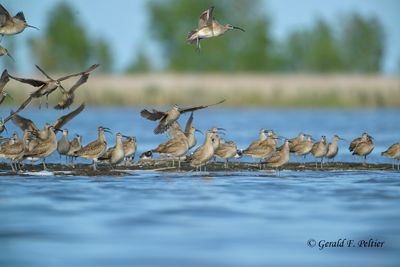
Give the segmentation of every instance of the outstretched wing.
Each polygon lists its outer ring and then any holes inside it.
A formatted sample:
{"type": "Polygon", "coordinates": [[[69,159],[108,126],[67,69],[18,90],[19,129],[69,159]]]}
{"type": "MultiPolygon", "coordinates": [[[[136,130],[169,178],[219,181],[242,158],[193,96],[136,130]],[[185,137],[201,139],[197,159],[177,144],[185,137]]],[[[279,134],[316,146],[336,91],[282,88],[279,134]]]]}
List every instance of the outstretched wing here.
{"type": "Polygon", "coordinates": [[[166,114],[166,113],[153,109],[152,112],[151,112],[146,109],[145,109],[140,112],[141,116],[149,120],[156,121],[162,119],[166,114]]]}
{"type": "Polygon", "coordinates": [[[11,17],[7,10],[0,4],[0,26],[4,26],[7,20],[11,19],[11,17]]]}
{"type": "Polygon", "coordinates": [[[18,113],[22,110],[31,102],[32,98],[31,96],[29,97],[28,98],[28,99],[23,102],[19,108],[15,111],[10,113],[10,114],[4,121],[4,123],[10,120],[11,119],[18,113]]]}
{"type": "Polygon", "coordinates": [[[98,67],[99,67],[100,64],[94,64],[87,69],[87,70],[77,73],[65,76],[58,79],[56,80],[61,81],[62,81],[70,78],[91,73],[94,70],[98,67]]]}
{"type": "Polygon", "coordinates": [[[180,108],[179,111],[181,114],[188,112],[191,112],[197,110],[206,108],[212,106],[220,104],[226,101],[225,99],[223,100],[222,100],[214,104],[202,106],[193,107],[185,108],[180,108]]]}
{"type": "Polygon", "coordinates": [[[85,108],[85,104],[83,102],[78,108],[71,112],[63,116],[56,120],[57,121],[53,124],[54,128],[55,129],[59,129],[61,128],[68,122],[76,116],[85,108]]]}
{"type": "Polygon", "coordinates": [[[38,70],[46,77],[50,80],[55,80],[49,76],[46,72],[37,65],[35,65],[38,70]]]}
{"type": "Polygon", "coordinates": [[[9,81],[8,71],[5,69],[2,74],[0,78],[0,93],[2,92],[5,86],[9,81]]]}
{"type": "Polygon", "coordinates": [[[185,133],[189,133],[190,130],[192,126],[193,120],[193,112],[192,112],[186,124],[185,129],[185,133]]]}
{"type": "Polygon", "coordinates": [[[29,84],[35,87],[39,87],[44,85],[47,83],[44,81],[33,79],[25,78],[21,78],[10,75],[9,76],[9,77],[15,80],[20,82],[29,84]]]}
{"type": "Polygon", "coordinates": [[[13,123],[23,131],[25,130],[32,131],[39,131],[39,130],[32,120],[26,118],[21,116],[14,112],[12,112],[13,115],[11,119],[13,123]]]}
{"type": "Polygon", "coordinates": [[[70,88],[69,92],[72,93],[79,87],[83,84],[87,82],[88,78],[90,73],[86,73],[84,74],[83,74],[79,80],[70,88]]]}
{"type": "Polygon", "coordinates": [[[211,7],[202,13],[199,19],[198,25],[198,29],[200,29],[206,26],[211,26],[212,24],[213,16],[214,6],[211,6],[211,7]]]}

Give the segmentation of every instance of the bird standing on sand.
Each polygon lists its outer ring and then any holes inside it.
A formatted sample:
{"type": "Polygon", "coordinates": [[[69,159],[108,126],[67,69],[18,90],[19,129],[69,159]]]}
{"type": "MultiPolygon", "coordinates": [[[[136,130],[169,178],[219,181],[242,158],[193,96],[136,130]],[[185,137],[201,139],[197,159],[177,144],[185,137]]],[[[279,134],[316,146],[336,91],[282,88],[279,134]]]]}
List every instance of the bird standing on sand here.
{"type": "Polygon", "coordinates": [[[383,156],[387,156],[385,157],[391,158],[393,159],[392,168],[394,169],[395,160],[399,161],[398,162],[397,167],[398,171],[400,168],[400,143],[396,143],[392,145],[391,145],[388,149],[380,154],[383,156]]]}
{"type": "Polygon", "coordinates": [[[124,157],[125,157],[123,145],[122,141],[122,137],[123,137],[121,133],[117,133],[116,136],[116,142],[115,146],[107,150],[99,159],[99,160],[103,162],[107,162],[112,168],[112,165],[116,165],[123,161],[124,157]]]}
{"type": "MultiPolygon", "coordinates": [[[[316,158],[318,159],[319,157],[321,160],[321,169],[323,164],[323,159],[326,155],[328,151],[328,145],[326,141],[326,136],[321,136],[320,141],[314,144],[311,150],[311,154],[316,158]]],[[[317,161],[316,164],[316,169],[317,167],[317,161]]]]}
{"type": "Polygon", "coordinates": [[[237,154],[237,150],[238,150],[235,142],[234,141],[230,141],[224,142],[226,141],[222,138],[220,138],[219,141],[219,145],[215,151],[214,150],[214,155],[219,158],[226,161],[224,164],[225,168],[228,168],[228,160],[231,158],[235,157],[237,154]]]}
{"type": "Polygon", "coordinates": [[[333,138],[332,137],[332,142],[328,144],[328,150],[325,156],[327,159],[331,159],[334,160],[334,159],[338,153],[339,149],[338,142],[340,140],[344,140],[344,139],[335,134],[333,138]]]}
{"type": "Polygon", "coordinates": [[[200,42],[201,40],[213,37],[221,36],[226,32],[230,30],[236,29],[245,32],[245,30],[239,27],[234,26],[230,24],[221,25],[215,18],[213,14],[214,10],[214,6],[212,6],[206,10],[201,15],[198,22],[198,28],[188,33],[187,38],[187,42],[190,44],[196,44],[197,51],[201,49],[200,42]]]}
{"type": "Polygon", "coordinates": [[[202,146],[198,147],[187,159],[187,161],[190,161],[190,166],[198,168],[200,168],[200,172],[202,166],[205,166],[208,161],[211,160],[214,154],[213,138],[214,138],[216,134],[213,131],[209,130],[206,133],[205,140],[202,146]]]}
{"type": "Polygon", "coordinates": [[[373,137],[366,133],[363,133],[361,137],[354,139],[350,144],[349,150],[354,153],[351,154],[360,156],[364,158],[363,164],[365,165],[367,156],[373,151],[374,148],[373,137]]]}
{"type": "Polygon", "coordinates": [[[264,162],[268,167],[277,168],[279,171],[279,167],[280,167],[289,162],[290,154],[290,150],[289,145],[290,141],[286,139],[281,149],[273,154],[272,155],[271,157],[264,162]]]}

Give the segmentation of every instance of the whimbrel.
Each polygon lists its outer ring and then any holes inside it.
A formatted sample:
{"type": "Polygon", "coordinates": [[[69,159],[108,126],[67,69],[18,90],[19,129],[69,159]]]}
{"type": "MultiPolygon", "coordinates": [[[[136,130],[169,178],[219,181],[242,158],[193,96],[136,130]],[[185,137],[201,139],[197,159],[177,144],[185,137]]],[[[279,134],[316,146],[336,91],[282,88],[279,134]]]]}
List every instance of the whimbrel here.
{"type": "Polygon", "coordinates": [[[51,155],[57,148],[57,142],[56,135],[54,130],[54,126],[49,126],[47,130],[48,131],[48,135],[47,139],[43,140],[38,140],[38,142],[36,146],[30,151],[25,152],[22,159],[26,159],[34,161],[41,159],[42,159],[43,163],[43,168],[46,169],[45,161],[47,157],[51,155]]]}
{"type": "Polygon", "coordinates": [[[369,133],[364,132],[361,136],[361,137],[356,138],[353,140],[352,141],[349,146],[349,151],[352,152],[353,152],[355,148],[358,144],[359,143],[363,140],[365,141],[366,140],[369,138],[371,139],[372,137],[367,134],[369,133]]]}
{"type": "Polygon", "coordinates": [[[23,156],[26,150],[26,144],[28,136],[28,132],[26,129],[21,140],[15,140],[13,137],[13,142],[11,145],[5,146],[0,149],[0,158],[5,158],[10,160],[10,164],[13,171],[16,172],[18,171],[18,167],[16,162],[15,161],[22,159],[23,156]]]}
{"type": "Polygon", "coordinates": [[[279,167],[280,167],[289,162],[290,152],[289,143],[290,141],[286,139],[283,146],[282,146],[281,150],[280,150],[276,152],[268,159],[264,162],[268,167],[277,168],[279,171],[279,167]]]}
{"type": "Polygon", "coordinates": [[[328,150],[326,155],[324,156],[328,159],[330,159],[334,160],[334,159],[338,153],[339,149],[338,142],[340,140],[345,140],[337,135],[334,135],[332,139],[332,142],[328,144],[328,150]]]}
{"type": "Polygon", "coordinates": [[[276,142],[275,137],[269,136],[270,137],[266,137],[266,139],[260,142],[256,142],[260,140],[258,140],[254,142],[246,149],[242,151],[243,155],[246,155],[251,157],[255,159],[259,159],[260,161],[260,170],[262,167],[262,160],[263,160],[270,157],[276,150],[276,142]]]}
{"type": "Polygon", "coordinates": [[[381,153],[382,156],[385,156],[389,158],[392,158],[393,160],[392,168],[394,169],[395,160],[399,161],[398,162],[397,167],[398,171],[400,168],[400,143],[396,143],[392,145],[387,149],[387,150],[381,153]]]}
{"type": "MultiPolygon", "coordinates": [[[[313,145],[312,137],[308,135],[306,139],[306,140],[303,141],[292,147],[291,152],[292,150],[294,154],[298,156],[303,156],[304,160],[306,157],[311,151],[314,144],[313,145]]],[[[290,148],[290,144],[289,142],[289,146],[290,148]]]]}
{"type": "Polygon", "coordinates": [[[199,132],[202,133],[202,132],[194,127],[193,126],[193,112],[192,112],[186,124],[185,129],[185,136],[186,136],[188,140],[189,150],[194,147],[197,143],[196,137],[195,136],[195,132],[199,132]]]}
{"type": "Polygon", "coordinates": [[[74,91],[83,84],[87,82],[88,78],[90,73],[84,73],[80,78],[69,90],[64,89],[63,87],[59,87],[61,88],[62,96],[62,100],[53,108],[60,110],[60,109],[64,109],[70,107],[74,100],[75,96],[74,91]]]}
{"type": "Polygon", "coordinates": [[[73,162],[74,157],[76,157],[75,152],[79,151],[82,147],[81,142],[82,144],[82,136],[77,134],[75,138],[70,142],[70,147],[68,152],[67,155],[68,156],[71,158],[71,162],[73,162]]]}
{"type": "MultiPolygon", "coordinates": [[[[179,158],[178,159],[178,166],[180,169],[180,165],[181,157],[185,155],[187,152],[189,148],[187,137],[181,132],[177,132],[175,137],[163,144],[160,144],[157,148],[152,150],[153,153],[157,153],[161,155],[171,156],[179,158]]],[[[174,166],[174,162],[173,160],[173,164],[174,166]]]]}
{"type": "Polygon", "coordinates": [[[0,78],[0,106],[3,103],[8,94],[4,89],[6,85],[9,81],[9,78],[7,70],[4,70],[0,78]]]}
{"type": "Polygon", "coordinates": [[[33,28],[39,30],[38,28],[28,24],[23,13],[24,12],[18,12],[13,18],[6,9],[0,4],[0,33],[2,36],[7,35],[12,35],[20,33],[26,28],[28,27],[33,28]]]}
{"type": "MultiPolygon", "coordinates": [[[[32,86],[37,87],[41,87],[30,94],[26,101],[30,101],[34,98],[40,98],[40,102],[42,97],[46,95],[46,106],[48,106],[48,96],[53,92],[59,87],[65,91],[61,84],[61,82],[70,78],[78,76],[85,75],[91,72],[97,68],[100,64],[94,64],[85,71],[69,75],[56,79],[51,78],[43,69],[36,65],[36,68],[49,80],[41,80],[26,78],[21,78],[9,75],[9,77],[22,83],[30,84],[32,86]]],[[[41,107],[41,101],[40,106],[41,107]]]]}
{"type": "Polygon", "coordinates": [[[137,149],[136,138],[132,136],[130,136],[124,141],[123,142],[123,146],[125,157],[125,165],[129,165],[135,157],[135,154],[137,149]]]}
{"type": "Polygon", "coordinates": [[[224,163],[226,169],[228,166],[228,160],[231,158],[235,157],[237,154],[237,147],[234,141],[232,141],[224,142],[226,141],[222,138],[220,138],[220,142],[218,147],[217,148],[214,152],[214,155],[219,158],[223,160],[226,160],[225,165],[224,163]]]}
{"type": "Polygon", "coordinates": [[[230,30],[236,29],[240,30],[244,32],[245,30],[239,27],[234,26],[230,24],[221,25],[215,18],[213,14],[214,10],[214,6],[212,6],[202,13],[199,19],[198,24],[198,28],[188,33],[187,38],[187,42],[190,44],[196,44],[197,49],[200,50],[200,41],[208,38],[220,36],[226,32],[230,30]]]}
{"type": "Polygon", "coordinates": [[[6,55],[12,59],[14,61],[15,61],[11,54],[10,54],[8,50],[0,45],[0,56],[2,56],[6,55]]]}
{"type": "Polygon", "coordinates": [[[106,139],[104,135],[104,132],[110,132],[108,128],[102,127],[98,127],[98,138],[80,149],[73,154],[76,156],[81,157],[90,160],[92,160],[93,164],[93,170],[96,170],[96,164],[99,158],[105,153],[107,148],[107,144],[106,139]]]}
{"type": "Polygon", "coordinates": [[[184,113],[206,108],[212,106],[220,104],[224,102],[226,100],[222,100],[217,103],[209,105],[192,107],[184,108],[180,108],[178,105],[174,105],[169,111],[164,112],[153,109],[151,112],[145,109],[140,112],[141,116],[149,120],[155,121],[159,120],[159,122],[158,126],[154,129],[154,133],[156,134],[160,134],[165,132],[170,127],[172,123],[179,119],[180,115],[184,113]]]}
{"type": "Polygon", "coordinates": [[[290,152],[292,153],[296,152],[293,149],[295,146],[304,141],[305,134],[303,133],[305,132],[300,132],[299,135],[294,138],[290,139],[289,142],[290,140],[289,144],[290,152]]]}
{"type": "Polygon", "coordinates": [[[63,133],[61,139],[58,141],[57,146],[57,150],[60,155],[60,161],[62,155],[66,156],[66,158],[68,157],[68,153],[70,149],[70,142],[68,138],[68,130],[66,129],[64,129],[62,133],[63,133]]]}
{"type": "MultiPolygon", "coordinates": [[[[321,169],[323,164],[323,159],[326,155],[328,151],[328,145],[326,141],[326,137],[322,135],[320,141],[314,144],[311,150],[311,154],[316,158],[318,159],[319,157],[321,160],[321,169]]],[[[317,167],[317,161],[316,163],[316,169],[317,167]]]]}
{"type": "Polygon", "coordinates": [[[201,170],[201,166],[205,165],[209,160],[211,160],[214,154],[213,140],[212,136],[216,134],[211,131],[212,130],[208,130],[205,136],[205,140],[202,146],[198,147],[193,153],[193,154],[188,157],[187,160],[190,161],[190,166],[198,168],[200,168],[200,172],[201,170]]]}
{"type": "MultiPolygon", "coordinates": [[[[366,159],[369,154],[373,151],[374,147],[373,138],[367,134],[363,134],[362,136],[355,146],[353,150],[353,151],[352,155],[356,155],[360,156],[364,158],[364,166],[366,163],[366,159]]],[[[354,141],[353,139],[353,141],[352,144],[354,141]]]]}
{"type": "Polygon", "coordinates": [[[267,136],[264,134],[268,132],[263,128],[261,128],[259,132],[259,139],[256,140],[251,143],[245,150],[249,150],[259,146],[259,144],[265,140],[266,140],[267,136]]]}
{"type": "Polygon", "coordinates": [[[122,141],[122,137],[123,137],[121,133],[117,133],[116,136],[116,143],[114,147],[110,148],[100,157],[99,156],[99,161],[106,162],[112,167],[112,165],[114,165],[118,164],[123,161],[124,157],[125,157],[123,144],[122,141]]]}

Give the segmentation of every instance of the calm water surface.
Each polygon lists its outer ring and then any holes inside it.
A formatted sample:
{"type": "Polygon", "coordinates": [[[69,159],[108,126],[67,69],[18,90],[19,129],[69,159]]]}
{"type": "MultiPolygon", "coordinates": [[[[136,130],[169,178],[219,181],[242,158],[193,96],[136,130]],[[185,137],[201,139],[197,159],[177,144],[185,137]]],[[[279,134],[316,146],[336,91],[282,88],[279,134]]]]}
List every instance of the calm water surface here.
{"type": "MultiPolygon", "coordinates": [[[[145,171],[127,173],[126,177],[53,177],[50,172],[22,177],[0,177],[0,266],[268,266],[336,266],[340,265],[375,266],[398,266],[400,262],[400,172],[299,172],[283,171],[280,176],[269,172],[166,173],[145,171]],[[357,246],[319,249],[320,240],[335,241],[341,238],[352,239],[357,246]],[[371,239],[385,242],[382,248],[359,248],[358,241],[371,239]]],[[[258,135],[259,127],[271,128],[284,136],[293,136],[302,130],[315,136],[339,134],[349,140],[367,130],[376,139],[376,149],[369,159],[373,162],[391,162],[380,157],[380,152],[392,143],[399,141],[399,110],[221,110],[217,109],[195,113],[195,125],[203,131],[214,126],[227,128],[226,139],[237,140],[239,147],[244,147],[258,135]]],[[[151,134],[154,123],[141,120],[136,109],[90,109],[68,125],[70,132],[83,134],[85,144],[95,138],[97,125],[102,125],[138,137],[140,151],[150,148],[167,138],[151,134]]],[[[46,121],[53,121],[60,115],[40,110],[39,127],[46,121]]],[[[349,145],[343,142],[338,160],[356,160],[344,150],[349,145]]],[[[22,114],[35,120],[37,109],[31,109],[22,114]]],[[[59,162],[58,155],[53,155],[50,161],[59,162]]],[[[109,143],[113,145],[115,137],[109,136],[109,143]]],[[[14,130],[10,123],[8,131],[14,130]]]]}

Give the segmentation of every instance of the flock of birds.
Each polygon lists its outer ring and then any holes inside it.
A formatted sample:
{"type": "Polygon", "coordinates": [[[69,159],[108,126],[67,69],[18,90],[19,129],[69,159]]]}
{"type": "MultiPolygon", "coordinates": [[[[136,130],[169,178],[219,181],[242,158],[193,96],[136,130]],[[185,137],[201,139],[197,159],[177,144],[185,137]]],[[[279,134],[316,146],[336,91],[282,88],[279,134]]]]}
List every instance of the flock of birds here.
{"type": "MultiPolygon", "coordinates": [[[[102,162],[112,165],[124,164],[129,165],[135,157],[137,149],[136,138],[117,133],[115,146],[107,149],[107,142],[104,134],[111,129],[102,126],[98,127],[98,138],[82,147],[82,137],[78,135],[73,139],[69,140],[68,131],[64,126],[83,111],[85,107],[84,102],[71,112],[60,117],[52,124],[46,124],[42,129],[38,128],[32,120],[23,117],[18,113],[29,105],[33,99],[40,99],[39,109],[42,105],[42,97],[46,97],[46,107],[48,107],[48,96],[58,89],[62,95],[61,100],[54,108],[58,110],[63,110],[70,107],[74,101],[74,91],[88,80],[89,76],[100,64],[94,64],[85,70],[55,79],[49,76],[43,69],[36,65],[36,67],[46,78],[42,80],[29,78],[21,78],[10,74],[5,69],[0,78],[0,105],[8,95],[5,88],[10,78],[21,83],[37,87],[20,106],[5,119],[0,119],[0,134],[7,130],[6,123],[10,120],[23,131],[21,139],[15,131],[10,138],[1,138],[0,145],[0,158],[9,160],[13,171],[18,172],[21,168],[21,162],[25,160],[43,160],[43,168],[47,168],[44,161],[57,150],[60,156],[64,156],[72,162],[74,158],[78,157],[91,160],[95,171],[98,162],[102,162]],[[71,88],[65,89],[61,82],[76,77],[80,77],[71,88]],[[57,140],[56,133],[62,132],[61,138],[57,140]]],[[[343,139],[336,134],[329,144],[323,135],[318,142],[314,142],[311,136],[301,132],[297,137],[290,139],[279,136],[272,130],[260,129],[259,138],[253,142],[245,149],[238,149],[234,141],[226,141],[220,137],[221,132],[226,132],[223,128],[214,128],[207,130],[203,144],[196,148],[193,153],[189,154],[190,150],[196,146],[197,142],[195,133],[200,131],[193,126],[194,111],[223,103],[225,99],[214,104],[184,108],[174,105],[169,111],[150,110],[145,109],[140,112],[142,117],[152,121],[158,121],[158,126],[153,130],[155,134],[168,133],[169,140],[153,149],[145,152],[140,155],[141,160],[145,160],[155,154],[162,156],[172,157],[172,165],[177,160],[179,169],[182,160],[189,162],[190,166],[200,170],[210,161],[216,157],[226,161],[225,165],[227,168],[229,159],[247,156],[259,160],[261,169],[263,165],[274,168],[279,168],[289,162],[290,154],[306,157],[309,153],[320,160],[322,166],[324,158],[333,160],[339,152],[338,142],[343,139]],[[178,121],[180,114],[191,113],[183,131],[178,121]],[[283,145],[278,146],[278,139],[284,139],[283,145]]],[[[201,40],[222,35],[229,30],[236,29],[243,31],[243,29],[229,24],[223,25],[216,21],[213,15],[214,6],[201,13],[197,29],[190,32],[187,37],[187,43],[195,45],[199,51],[201,40]]],[[[28,27],[38,29],[28,24],[25,19],[24,15],[21,11],[12,17],[0,3],[0,32],[1,36],[18,34],[28,27]]],[[[364,157],[364,162],[374,148],[373,138],[365,132],[361,137],[354,139],[351,143],[349,149],[353,154],[364,157]]],[[[400,160],[400,144],[397,143],[381,154],[395,160],[400,160]]],[[[6,48],[0,47],[0,56],[5,55],[12,57],[6,48]]]]}

